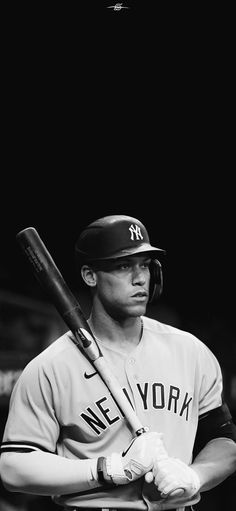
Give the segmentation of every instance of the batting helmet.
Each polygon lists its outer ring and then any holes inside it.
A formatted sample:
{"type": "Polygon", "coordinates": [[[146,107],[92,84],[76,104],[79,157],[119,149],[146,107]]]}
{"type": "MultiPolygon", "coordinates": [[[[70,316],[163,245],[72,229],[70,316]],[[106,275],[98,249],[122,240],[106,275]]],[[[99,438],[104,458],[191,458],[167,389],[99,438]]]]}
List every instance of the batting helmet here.
{"type": "Polygon", "coordinates": [[[152,261],[150,267],[151,277],[150,281],[149,300],[151,302],[162,294],[163,283],[162,267],[160,262],[156,259],[157,253],[165,253],[165,250],[152,246],[150,242],[148,233],[144,225],[137,219],[130,216],[122,215],[110,215],[98,219],[88,225],[81,233],[75,245],[75,259],[77,270],[85,263],[90,263],[123,257],[145,252],[149,253],[152,261]]]}

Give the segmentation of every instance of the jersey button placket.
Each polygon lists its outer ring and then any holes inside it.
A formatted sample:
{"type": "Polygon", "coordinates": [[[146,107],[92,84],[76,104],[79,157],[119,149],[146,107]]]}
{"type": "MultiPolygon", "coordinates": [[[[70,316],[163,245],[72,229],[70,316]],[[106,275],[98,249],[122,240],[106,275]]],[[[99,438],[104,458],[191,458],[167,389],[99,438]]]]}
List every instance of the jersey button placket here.
{"type": "Polygon", "coordinates": [[[138,380],[138,375],[133,372],[136,368],[136,362],[135,358],[131,357],[129,360],[129,365],[132,371],[132,377],[136,380],[138,380]]]}
{"type": "Polygon", "coordinates": [[[135,373],[136,369],[136,359],[134,357],[130,357],[127,362],[127,375],[133,379],[133,380],[137,380],[138,378],[137,374],[135,373]]]}

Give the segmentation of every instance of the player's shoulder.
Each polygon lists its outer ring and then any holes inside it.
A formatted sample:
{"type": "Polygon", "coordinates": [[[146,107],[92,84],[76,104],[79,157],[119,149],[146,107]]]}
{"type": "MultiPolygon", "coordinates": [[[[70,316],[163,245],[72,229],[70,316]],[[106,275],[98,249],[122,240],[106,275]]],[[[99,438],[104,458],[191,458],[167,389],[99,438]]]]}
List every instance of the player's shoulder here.
{"type": "Polygon", "coordinates": [[[72,349],[74,345],[72,341],[72,335],[71,331],[67,331],[61,335],[48,346],[43,350],[41,352],[38,356],[42,358],[54,358],[57,356],[63,355],[64,352],[72,349]]]}
{"type": "Polygon", "coordinates": [[[219,367],[219,362],[216,356],[206,342],[198,338],[197,336],[190,332],[182,329],[145,316],[143,317],[144,331],[147,335],[146,337],[147,342],[151,341],[155,344],[157,341],[169,346],[172,349],[176,350],[180,354],[188,353],[192,357],[194,357],[203,368],[203,362],[212,365],[219,367]]]}
{"type": "Polygon", "coordinates": [[[192,333],[183,329],[174,326],[157,320],[146,316],[144,316],[143,319],[144,328],[150,335],[154,335],[159,337],[163,337],[167,340],[183,344],[186,344],[198,347],[199,348],[203,348],[206,346],[202,340],[201,340],[192,333]]]}
{"type": "Polygon", "coordinates": [[[33,370],[37,368],[50,366],[54,364],[67,359],[74,356],[74,351],[76,347],[72,341],[72,334],[69,330],[55,340],[32,359],[27,365],[24,372],[33,370]]]}
{"type": "Polygon", "coordinates": [[[169,335],[174,335],[178,336],[181,335],[186,336],[193,335],[188,332],[172,325],[162,322],[156,319],[151,318],[147,316],[144,316],[143,319],[144,328],[151,331],[155,331],[157,333],[169,335]]]}

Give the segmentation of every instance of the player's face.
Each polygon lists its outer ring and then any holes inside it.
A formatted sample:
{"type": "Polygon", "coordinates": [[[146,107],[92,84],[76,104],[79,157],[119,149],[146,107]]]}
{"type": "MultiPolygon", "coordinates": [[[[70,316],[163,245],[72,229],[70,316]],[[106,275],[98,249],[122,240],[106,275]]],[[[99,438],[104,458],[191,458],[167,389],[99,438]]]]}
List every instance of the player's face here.
{"type": "Polygon", "coordinates": [[[149,296],[150,268],[151,259],[145,254],[119,258],[102,264],[96,271],[97,284],[96,289],[96,297],[101,303],[104,309],[113,317],[118,317],[139,316],[145,314],[147,304],[149,296]]]}

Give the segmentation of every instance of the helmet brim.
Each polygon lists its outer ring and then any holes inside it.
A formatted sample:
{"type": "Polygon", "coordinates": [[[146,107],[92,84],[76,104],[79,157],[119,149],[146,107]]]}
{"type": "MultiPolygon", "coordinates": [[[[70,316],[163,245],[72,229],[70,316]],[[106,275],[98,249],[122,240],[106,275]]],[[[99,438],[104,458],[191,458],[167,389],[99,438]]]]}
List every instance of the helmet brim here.
{"type": "Polygon", "coordinates": [[[160,248],[154,247],[147,243],[143,243],[136,247],[129,248],[121,250],[120,251],[108,256],[99,258],[89,258],[90,261],[95,260],[93,261],[117,259],[118,258],[126,257],[141,253],[150,253],[150,255],[155,256],[157,252],[164,254],[167,252],[165,250],[160,248]]]}

